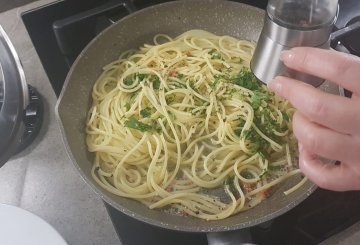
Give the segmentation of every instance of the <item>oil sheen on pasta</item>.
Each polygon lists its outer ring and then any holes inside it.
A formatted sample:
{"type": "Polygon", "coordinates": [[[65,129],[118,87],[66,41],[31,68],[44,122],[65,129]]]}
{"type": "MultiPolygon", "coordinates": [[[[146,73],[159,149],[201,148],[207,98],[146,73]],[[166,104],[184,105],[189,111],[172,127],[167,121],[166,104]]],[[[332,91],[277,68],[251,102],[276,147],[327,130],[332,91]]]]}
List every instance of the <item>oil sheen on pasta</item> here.
{"type": "MultiPolygon", "coordinates": [[[[86,129],[88,150],[96,154],[91,174],[98,184],[110,192],[120,196],[135,199],[152,208],[172,208],[184,215],[189,215],[207,220],[215,220],[222,219],[254,207],[267,197],[271,188],[293,175],[301,174],[293,156],[296,143],[291,128],[291,120],[294,110],[288,102],[270,92],[249,72],[249,64],[255,48],[255,43],[226,36],[219,36],[200,30],[191,30],[175,38],[160,34],[154,37],[154,45],[146,44],[138,50],[132,50],[122,53],[119,59],[104,67],[103,72],[94,85],[92,95],[93,103],[88,115],[86,129]],[[219,189],[223,194],[219,196],[219,189]]],[[[289,190],[285,194],[292,192],[306,181],[305,177],[301,182],[289,190]]]]}

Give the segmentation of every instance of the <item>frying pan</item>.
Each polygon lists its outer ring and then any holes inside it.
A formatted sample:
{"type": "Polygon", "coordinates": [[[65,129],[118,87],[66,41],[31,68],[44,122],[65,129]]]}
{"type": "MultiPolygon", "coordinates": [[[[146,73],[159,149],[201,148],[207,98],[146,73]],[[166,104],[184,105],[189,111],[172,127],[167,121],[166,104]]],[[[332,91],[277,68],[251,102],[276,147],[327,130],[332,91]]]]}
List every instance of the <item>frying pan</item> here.
{"type": "MultiPolygon", "coordinates": [[[[307,182],[299,189],[286,197],[282,192],[292,186],[300,180],[300,176],[295,177],[275,188],[273,194],[259,205],[247,211],[219,221],[207,221],[189,217],[176,216],[159,210],[152,210],[137,201],[117,196],[108,192],[97,185],[91,176],[91,168],[94,155],[88,152],[85,140],[85,126],[86,116],[91,104],[91,93],[94,82],[100,74],[103,66],[118,58],[119,54],[125,50],[137,48],[146,43],[152,43],[152,39],[155,34],[163,33],[174,37],[191,29],[202,29],[220,35],[230,35],[238,38],[257,41],[263,24],[264,11],[251,6],[239,3],[224,1],[177,1],[153,6],[139,11],[124,18],[101,33],[84,49],[73,65],[67,77],[56,107],[57,119],[60,125],[66,147],[71,159],[82,177],[102,199],[121,212],[140,220],[153,225],[174,230],[194,232],[217,232],[241,229],[259,224],[279,216],[292,208],[309,196],[317,188],[311,182],[307,182]]],[[[326,83],[322,89],[332,90],[326,83]]]]}

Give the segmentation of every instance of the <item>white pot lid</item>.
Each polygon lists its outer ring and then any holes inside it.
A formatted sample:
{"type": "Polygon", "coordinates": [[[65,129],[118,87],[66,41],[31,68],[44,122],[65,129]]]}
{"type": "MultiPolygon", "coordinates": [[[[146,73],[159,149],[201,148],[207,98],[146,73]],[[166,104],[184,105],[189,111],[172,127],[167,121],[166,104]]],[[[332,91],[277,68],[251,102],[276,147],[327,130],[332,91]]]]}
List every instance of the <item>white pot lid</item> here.
{"type": "Polygon", "coordinates": [[[18,207],[2,204],[0,204],[0,227],[1,235],[0,240],[1,245],[20,245],[24,244],[29,245],[68,245],[66,242],[55,229],[42,219],[35,215],[25,210],[18,207]]]}

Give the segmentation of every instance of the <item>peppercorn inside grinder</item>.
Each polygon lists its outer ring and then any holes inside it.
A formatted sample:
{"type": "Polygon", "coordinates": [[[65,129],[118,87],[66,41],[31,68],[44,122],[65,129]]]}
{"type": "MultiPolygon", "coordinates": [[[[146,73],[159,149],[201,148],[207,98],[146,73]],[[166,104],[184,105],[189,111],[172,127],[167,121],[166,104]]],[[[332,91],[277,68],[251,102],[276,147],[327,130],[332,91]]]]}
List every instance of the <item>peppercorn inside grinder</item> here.
{"type": "Polygon", "coordinates": [[[265,17],[264,24],[251,64],[251,70],[258,79],[267,84],[275,77],[279,75],[286,76],[306,82],[316,87],[322,84],[323,79],[312,76],[287,68],[280,60],[280,55],[283,50],[288,50],[294,47],[304,46],[309,47],[316,47],[326,49],[330,49],[330,35],[336,20],[338,5],[338,0],[269,0],[267,7],[267,13],[265,17]]]}

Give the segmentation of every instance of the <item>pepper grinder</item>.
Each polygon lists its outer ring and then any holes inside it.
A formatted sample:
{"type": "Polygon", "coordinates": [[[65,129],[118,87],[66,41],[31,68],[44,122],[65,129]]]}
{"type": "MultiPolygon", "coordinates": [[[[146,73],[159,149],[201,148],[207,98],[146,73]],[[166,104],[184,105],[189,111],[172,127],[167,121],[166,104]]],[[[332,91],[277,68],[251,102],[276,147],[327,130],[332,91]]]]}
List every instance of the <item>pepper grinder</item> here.
{"type": "Polygon", "coordinates": [[[333,29],[337,14],[338,4],[338,0],[269,0],[267,7],[267,13],[265,17],[264,24],[251,64],[251,70],[258,79],[267,84],[275,77],[279,75],[286,76],[306,82],[316,87],[320,85],[323,81],[322,79],[295,71],[286,67],[280,60],[280,55],[283,50],[288,50],[294,47],[302,46],[315,47],[326,49],[330,49],[330,35],[333,29]]]}

